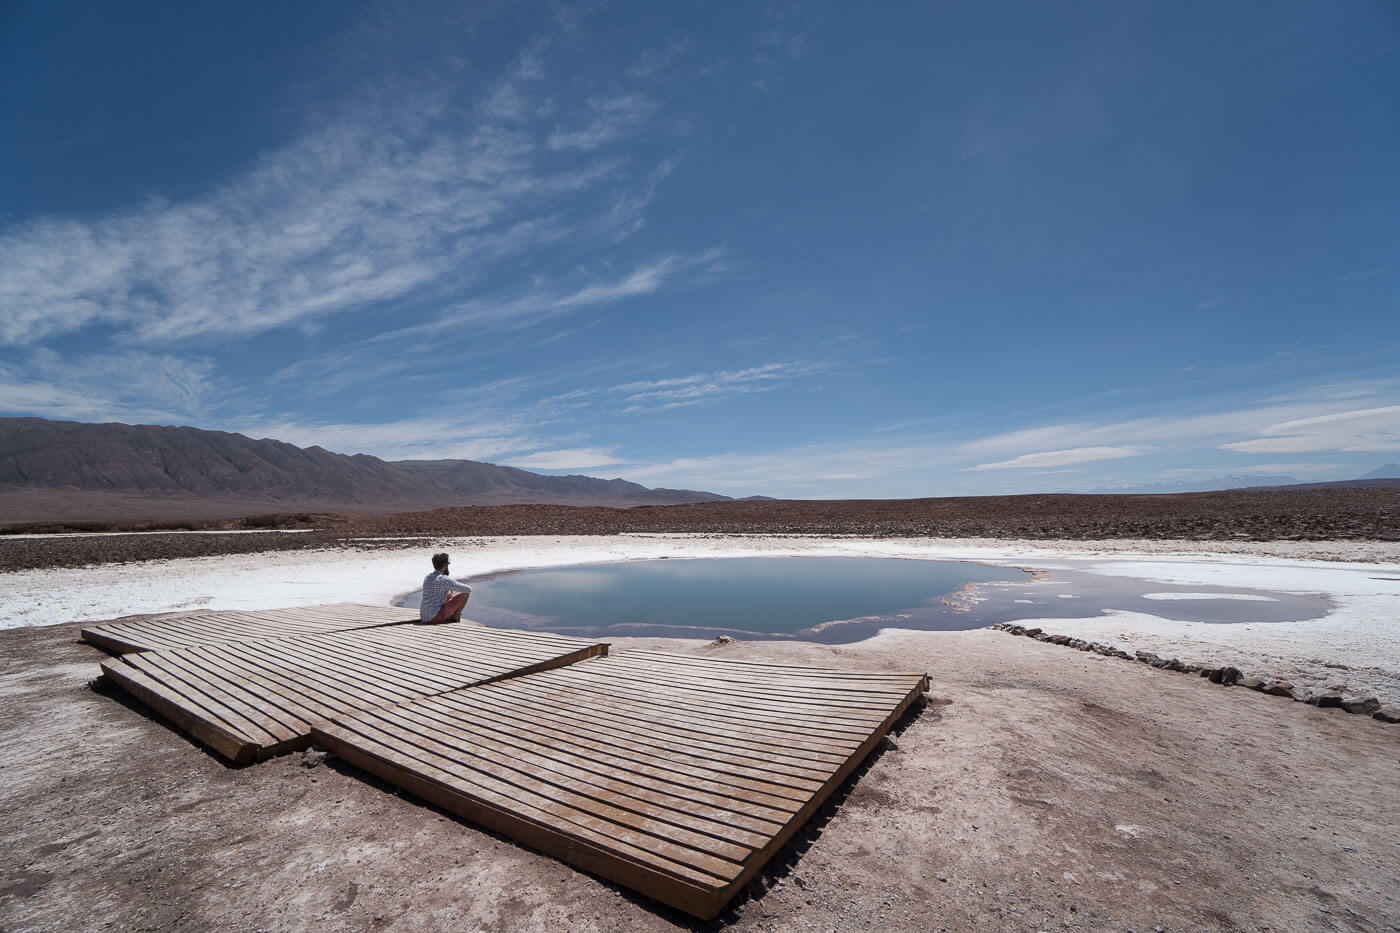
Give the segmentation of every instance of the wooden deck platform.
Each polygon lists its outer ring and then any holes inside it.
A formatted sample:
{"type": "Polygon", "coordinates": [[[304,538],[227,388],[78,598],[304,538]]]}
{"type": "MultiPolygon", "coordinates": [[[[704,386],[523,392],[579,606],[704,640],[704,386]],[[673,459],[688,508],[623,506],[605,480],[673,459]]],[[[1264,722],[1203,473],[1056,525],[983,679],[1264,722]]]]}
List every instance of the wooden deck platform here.
{"type": "Polygon", "coordinates": [[[312,727],[334,716],[393,705],[476,684],[573,663],[608,651],[606,644],[554,634],[497,630],[470,623],[439,625],[396,625],[132,652],[102,663],[102,673],[174,724],[238,764],[307,746],[312,727]]]}
{"type": "Polygon", "coordinates": [[[313,730],[313,740],[363,769],[447,810],[701,918],[713,918],[873,749],[882,735],[928,686],[925,674],[853,672],[626,650],[573,665],[334,718],[313,730]]]}
{"type": "Polygon", "coordinates": [[[343,603],[264,611],[212,611],[206,610],[122,619],[89,625],[81,630],[81,638],[89,643],[118,654],[199,645],[222,644],[272,637],[342,631],[419,621],[410,610],[382,606],[343,603]]]}

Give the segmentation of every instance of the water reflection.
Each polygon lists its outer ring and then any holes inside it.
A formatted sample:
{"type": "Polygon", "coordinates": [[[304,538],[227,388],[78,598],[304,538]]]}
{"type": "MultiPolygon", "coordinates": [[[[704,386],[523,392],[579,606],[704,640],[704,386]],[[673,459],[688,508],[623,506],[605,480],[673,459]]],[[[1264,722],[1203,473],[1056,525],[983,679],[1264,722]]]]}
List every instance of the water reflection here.
{"type": "MultiPolygon", "coordinates": [[[[1000,622],[1028,619],[1093,617],[1112,610],[1142,612],[1166,618],[1214,623],[1295,621],[1320,617],[1331,607],[1327,597],[1197,585],[1187,587],[1073,571],[1036,572],[964,562],[863,558],[726,558],[658,560],[522,571],[472,579],[474,591],[466,616],[494,627],[545,630],[585,636],[661,635],[709,638],[723,633],[749,639],[795,639],[840,643],[866,638],[887,627],[939,630],[976,629],[1000,622]]],[[[416,608],[419,596],[413,592],[400,604],[416,608]]]]}

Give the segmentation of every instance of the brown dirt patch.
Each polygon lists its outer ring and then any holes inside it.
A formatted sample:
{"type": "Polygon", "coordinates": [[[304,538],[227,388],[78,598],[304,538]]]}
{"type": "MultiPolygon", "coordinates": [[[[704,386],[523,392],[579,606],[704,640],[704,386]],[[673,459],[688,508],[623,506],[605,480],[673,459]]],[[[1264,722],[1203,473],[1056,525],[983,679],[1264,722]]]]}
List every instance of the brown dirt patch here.
{"type": "MultiPolygon", "coordinates": [[[[609,535],[621,533],[807,534],[850,536],[977,538],[1040,540],[1180,540],[1185,541],[1400,540],[1400,486],[1347,489],[1257,490],[1167,495],[1041,495],[889,500],[812,501],[788,500],[742,501],[625,508],[531,505],[461,507],[383,515],[343,515],[285,512],[240,519],[167,521],[164,526],[190,530],[309,529],[299,534],[151,534],[85,537],[0,538],[0,571],[334,546],[375,547],[368,539],[390,537],[429,538],[508,535],[609,535]]],[[[4,531],[18,533],[149,531],[161,523],[147,521],[9,525],[4,531]]]]}
{"type": "MultiPolygon", "coordinates": [[[[636,641],[673,650],[858,667],[928,669],[937,701],[904,722],[895,748],[880,753],[776,860],[764,883],[710,927],[743,930],[1203,929],[1372,930],[1400,929],[1400,807],[1400,729],[1337,710],[1321,710],[1129,663],[986,632],[887,634],[855,646],[741,643],[711,650],[696,642],[636,641]]],[[[296,755],[241,769],[229,768],[132,704],[90,688],[98,653],[76,642],[76,626],[0,631],[0,751],[6,792],[0,800],[0,929],[317,929],[658,930],[692,926],[687,918],[422,805],[335,761],[305,769],[296,755]]]]}

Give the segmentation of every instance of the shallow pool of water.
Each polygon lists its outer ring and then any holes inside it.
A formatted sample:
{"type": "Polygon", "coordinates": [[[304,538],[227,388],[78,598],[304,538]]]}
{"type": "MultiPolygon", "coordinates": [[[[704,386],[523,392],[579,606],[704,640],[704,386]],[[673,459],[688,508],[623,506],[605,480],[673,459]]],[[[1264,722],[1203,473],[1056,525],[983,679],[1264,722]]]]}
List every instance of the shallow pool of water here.
{"type": "MultiPolygon", "coordinates": [[[[1026,571],[964,562],[858,558],[727,558],[654,560],[514,572],[471,580],[474,591],[465,615],[484,624],[598,634],[609,632],[631,634],[665,626],[670,634],[725,632],[789,635],[827,623],[923,609],[970,583],[1027,580],[1026,571]]],[[[402,601],[404,606],[417,606],[416,592],[402,601]]]]}
{"type": "MultiPolygon", "coordinates": [[[[1281,622],[1317,618],[1329,611],[1330,601],[1322,595],[1286,594],[1221,586],[1181,586],[1067,570],[1037,572],[966,562],[903,559],[804,557],[663,559],[519,571],[469,578],[474,592],[463,616],[493,627],[545,630],[590,637],[639,636],[713,637],[724,633],[743,638],[812,640],[832,643],[858,641],[888,627],[930,630],[966,630],[1014,620],[1095,617],[1114,610],[1149,613],[1160,617],[1207,623],[1281,622]]],[[[417,609],[420,592],[405,595],[399,605],[417,609]]]]}

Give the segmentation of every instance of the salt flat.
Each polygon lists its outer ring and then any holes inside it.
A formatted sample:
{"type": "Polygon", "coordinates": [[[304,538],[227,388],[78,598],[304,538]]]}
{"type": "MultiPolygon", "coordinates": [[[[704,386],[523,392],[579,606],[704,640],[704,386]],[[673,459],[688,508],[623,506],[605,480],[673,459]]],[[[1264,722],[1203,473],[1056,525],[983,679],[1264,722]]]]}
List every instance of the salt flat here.
{"type": "MultiPolygon", "coordinates": [[[[1111,643],[1128,650],[1144,649],[1194,662],[1230,663],[1252,674],[1288,676],[1305,685],[1342,685],[1351,693],[1371,693],[1388,703],[1400,703],[1400,543],[1369,541],[1302,542],[1058,541],[762,535],[625,534],[609,536],[530,536],[445,539],[433,546],[451,551],[459,577],[539,567],[672,557],[836,556],[960,560],[1131,577],[1165,584],[1327,594],[1334,606],[1323,618],[1298,622],[1216,625],[1121,611],[1094,618],[1045,620],[1046,630],[1111,643]]],[[[266,609],[346,601],[387,604],[416,587],[428,565],[426,549],[387,547],[271,552],[74,568],[59,573],[51,569],[0,573],[0,628],[105,619],[123,615],[201,608],[266,609]]]]}
{"type": "MultiPolygon", "coordinates": [[[[619,639],[619,647],[865,670],[926,669],[935,699],[811,825],[720,923],[735,930],[795,929],[1330,929],[1342,915],[1371,930],[1400,922],[1393,882],[1399,867],[1396,757],[1400,727],[990,630],[935,632],[889,629],[852,645],[747,641],[721,648],[692,639],[619,639]]],[[[0,925],[27,928],[195,927],[593,930],[686,928],[690,921],[543,856],[459,823],[409,797],[385,794],[341,762],[307,770],[295,755],[230,770],[136,705],[125,706],[91,686],[101,653],[77,641],[78,621],[199,606],[253,609],[343,601],[385,603],[417,586],[427,555],[417,548],[286,552],[1,574],[0,737],[8,788],[0,820],[0,925]]],[[[1055,542],[754,536],[477,537],[439,542],[466,573],[657,557],[800,555],[962,559],[1149,579],[1148,590],[1326,592],[1333,604],[1323,619],[1297,623],[1207,625],[1140,614],[1047,622],[1045,627],[1202,661],[1205,654],[1377,685],[1378,696],[1395,683],[1400,545],[1367,542],[1275,543],[1055,542]]]]}

